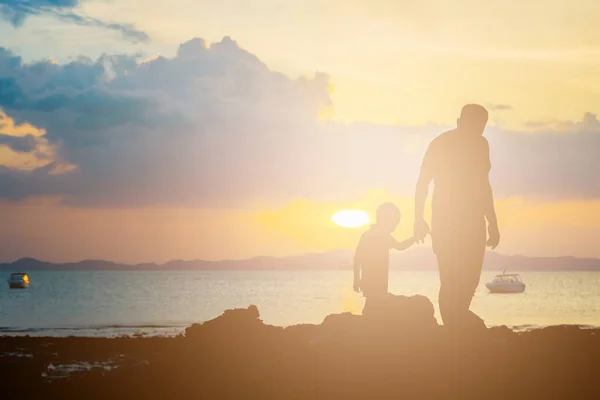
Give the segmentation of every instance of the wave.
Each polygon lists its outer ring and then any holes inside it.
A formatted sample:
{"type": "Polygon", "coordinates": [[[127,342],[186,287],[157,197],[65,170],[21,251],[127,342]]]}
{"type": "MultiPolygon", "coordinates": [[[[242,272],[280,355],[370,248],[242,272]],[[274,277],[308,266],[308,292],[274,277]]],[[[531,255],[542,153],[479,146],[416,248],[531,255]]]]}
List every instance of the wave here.
{"type": "Polygon", "coordinates": [[[83,337],[102,337],[143,336],[147,337],[156,336],[175,336],[182,333],[191,324],[139,324],[131,325],[109,324],[107,325],[65,326],[47,327],[30,327],[0,326],[0,336],[31,336],[66,337],[70,336],[83,337]]]}

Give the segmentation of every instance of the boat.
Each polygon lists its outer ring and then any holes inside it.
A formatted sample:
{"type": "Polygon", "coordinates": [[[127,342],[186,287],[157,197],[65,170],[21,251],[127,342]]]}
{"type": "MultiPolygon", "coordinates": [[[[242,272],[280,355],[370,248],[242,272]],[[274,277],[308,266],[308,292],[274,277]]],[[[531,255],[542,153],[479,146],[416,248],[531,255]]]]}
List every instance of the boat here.
{"type": "Polygon", "coordinates": [[[501,274],[497,275],[496,276],[493,281],[487,283],[486,286],[491,293],[521,293],[525,291],[526,285],[522,281],[519,274],[506,274],[505,271],[501,274]]]}
{"type": "Polygon", "coordinates": [[[23,272],[17,272],[11,274],[8,280],[9,288],[14,289],[24,289],[29,287],[30,282],[29,278],[27,274],[23,272]]]}

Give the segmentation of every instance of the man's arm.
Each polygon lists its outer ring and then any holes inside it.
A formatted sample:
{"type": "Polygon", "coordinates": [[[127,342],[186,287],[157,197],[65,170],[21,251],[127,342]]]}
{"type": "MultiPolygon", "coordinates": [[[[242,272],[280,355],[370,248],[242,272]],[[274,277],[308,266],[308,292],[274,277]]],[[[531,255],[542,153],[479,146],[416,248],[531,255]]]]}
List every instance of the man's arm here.
{"type": "Polygon", "coordinates": [[[486,191],[486,195],[485,200],[486,198],[485,209],[485,216],[487,220],[489,225],[497,225],[497,218],[494,204],[493,193],[490,182],[489,183],[489,176],[487,179],[486,191]]]}
{"type": "Polygon", "coordinates": [[[484,207],[485,217],[488,223],[488,240],[487,245],[493,249],[498,246],[500,238],[494,203],[493,193],[489,178],[489,172],[491,168],[489,145],[486,139],[485,142],[485,150],[487,154],[488,172],[485,177],[486,181],[484,187],[485,193],[484,200],[485,202],[484,207]]]}
{"type": "Polygon", "coordinates": [[[354,256],[353,265],[354,278],[353,283],[353,288],[357,293],[360,292],[360,284],[361,270],[362,258],[363,238],[361,237],[354,256]]]}
{"type": "Polygon", "coordinates": [[[429,228],[424,218],[424,208],[428,193],[428,187],[433,178],[433,150],[432,150],[434,142],[432,142],[428,148],[423,159],[415,191],[415,214],[414,237],[417,242],[422,241],[429,231],[429,228]]]}

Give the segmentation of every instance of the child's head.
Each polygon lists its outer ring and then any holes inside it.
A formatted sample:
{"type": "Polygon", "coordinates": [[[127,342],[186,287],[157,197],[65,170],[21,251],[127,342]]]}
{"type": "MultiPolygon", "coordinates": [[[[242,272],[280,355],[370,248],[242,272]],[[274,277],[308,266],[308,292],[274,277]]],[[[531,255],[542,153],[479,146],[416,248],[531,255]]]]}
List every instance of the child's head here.
{"type": "Polygon", "coordinates": [[[399,209],[392,203],[384,203],[379,206],[376,211],[376,224],[381,227],[390,232],[394,231],[400,221],[401,215],[399,209]]]}

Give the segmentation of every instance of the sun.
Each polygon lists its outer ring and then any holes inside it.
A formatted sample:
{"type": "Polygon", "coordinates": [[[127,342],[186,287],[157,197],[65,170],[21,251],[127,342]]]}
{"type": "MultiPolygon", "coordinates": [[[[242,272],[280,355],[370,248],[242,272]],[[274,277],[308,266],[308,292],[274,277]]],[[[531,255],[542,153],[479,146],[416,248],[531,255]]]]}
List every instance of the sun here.
{"type": "Polygon", "coordinates": [[[335,214],[331,217],[331,221],[340,226],[346,228],[354,228],[366,225],[370,222],[370,218],[364,211],[358,210],[341,210],[335,214]]]}

